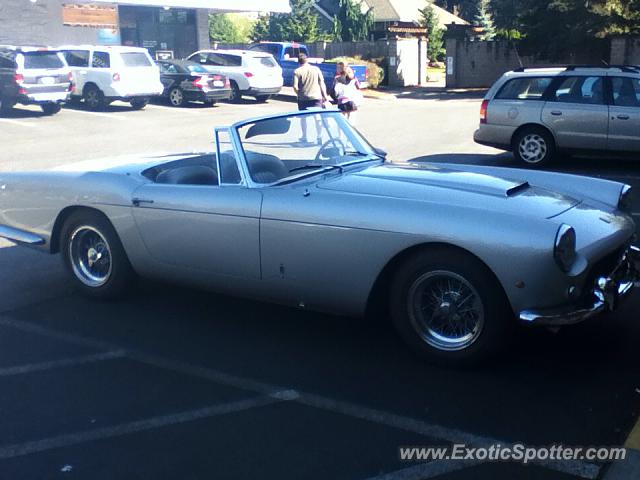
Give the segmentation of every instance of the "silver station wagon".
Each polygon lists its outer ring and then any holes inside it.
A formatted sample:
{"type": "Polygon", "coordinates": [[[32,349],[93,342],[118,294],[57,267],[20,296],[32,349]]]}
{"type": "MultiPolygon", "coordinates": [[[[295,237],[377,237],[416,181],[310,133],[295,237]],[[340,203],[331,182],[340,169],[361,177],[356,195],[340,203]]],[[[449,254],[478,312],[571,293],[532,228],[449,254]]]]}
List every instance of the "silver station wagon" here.
{"type": "Polygon", "coordinates": [[[640,153],[640,66],[591,67],[587,66],[571,66],[565,68],[543,69],[520,69],[506,73],[494,84],[487,94],[481,106],[480,126],[474,135],[474,140],[481,144],[512,151],[517,160],[531,166],[542,166],[554,160],[557,153],[602,154],[621,156],[640,153]]]}

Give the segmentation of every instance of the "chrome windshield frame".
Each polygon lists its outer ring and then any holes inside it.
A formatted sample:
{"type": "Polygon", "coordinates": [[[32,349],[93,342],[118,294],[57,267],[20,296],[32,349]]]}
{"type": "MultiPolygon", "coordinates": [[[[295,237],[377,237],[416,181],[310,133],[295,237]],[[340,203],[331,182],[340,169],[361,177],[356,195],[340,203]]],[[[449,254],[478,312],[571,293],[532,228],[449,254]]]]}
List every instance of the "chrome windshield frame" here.
{"type": "MultiPolygon", "coordinates": [[[[237,160],[239,161],[245,185],[251,188],[262,188],[292,183],[315,175],[331,173],[334,169],[319,168],[318,170],[306,172],[281,179],[271,183],[261,183],[255,182],[251,176],[247,159],[239,132],[241,128],[263,121],[267,121],[280,118],[287,118],[320,115],[335,116],[342,118],[340,110],[334,108],[328,109],[314,108],[302,111],[294,111],[271,115],[250,118],[233,124],[229,127],[219,127],[215,129],[223,130],[228,128],[231,136],[237,160]]],[[[355,134],[360,143],[372,151],[368,153],[360,152],[364,155],[369,155],[369,159],[364,158],[336,165],[348,167],[352,165],[369,161],[373,161],[381,157],[375,151],[374,147],[370,143],[356,128],[350,127],[352,130],[349,135],[355,134]]],[[[216,152],[219,148],[218,141],[216,136],[216,152]]]]}

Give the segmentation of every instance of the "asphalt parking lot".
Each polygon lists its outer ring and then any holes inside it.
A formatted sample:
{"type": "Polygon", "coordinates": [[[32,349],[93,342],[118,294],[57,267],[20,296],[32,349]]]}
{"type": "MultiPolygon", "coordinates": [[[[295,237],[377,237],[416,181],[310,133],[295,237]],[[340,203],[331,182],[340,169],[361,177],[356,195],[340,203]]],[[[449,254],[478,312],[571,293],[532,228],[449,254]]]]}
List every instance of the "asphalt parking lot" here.
{"type": "MultiPolygon", "coordinates": [[[[410,354],[385,321],[329,316],[155,283],[140,283],[124,301],[106,303],[87,300],[72,291],[58,259],[0,241],[0,456],[0,479],[338,479],[608,479],[610,465],[580,461],[552,461],[529,464],[441,460],[427,463],[400,461],[399,446],[523,444],[532,445],[624,445],[640,414],[640,364],[638,360],[640,295],[636,294],[618,312],[556,333],[544,330],[520,332],[503,358],[479,369],[451,370],[424,364],[410,354]]],[[[213,127],[249,117],[292,109],[293,103],[278,98],[265,105],[252,103],[176,109],[155,104],[140,112],[116,103],[105,113],[66,108],[56,117],[42,117],[37,109],[22,108],[0,121],[0,171],[45,168],[114,155],[210,150],[213,127]]],[[[470,137],[477,123],[481,95],[407,91],[392,99],[368,100],[360,114],[359,127],[374,144],[389,151],[391,161],[439,161],[512,166],[511,155],[475,145],[470,137]]],[[[622,180],[640,187],[640,170],[633,161],[571,158],[556,165],[558,170],[622,180]]]]}

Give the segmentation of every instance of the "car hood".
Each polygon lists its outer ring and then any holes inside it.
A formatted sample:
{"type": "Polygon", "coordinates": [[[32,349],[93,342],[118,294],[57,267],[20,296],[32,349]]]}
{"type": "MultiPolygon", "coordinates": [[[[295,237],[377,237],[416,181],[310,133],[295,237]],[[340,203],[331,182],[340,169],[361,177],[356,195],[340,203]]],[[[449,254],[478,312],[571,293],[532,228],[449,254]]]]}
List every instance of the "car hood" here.
{"type": "Polygon", "coordinates": [[[381,196],[402,199],[410,199],[432,203],[442,203],[448,205],[499,211],[521,215],[529,215],[537,217],[551,218],[572,208],[580,203],[578,199],[546,189],[529,185],[525,178],[511,178],[488,175],[441,167],[431,164],[402,166],[388,165],[375,166],[351,172],[334,179],[328,179],[318,184],[318,188],[356,194],[381,196]]]}

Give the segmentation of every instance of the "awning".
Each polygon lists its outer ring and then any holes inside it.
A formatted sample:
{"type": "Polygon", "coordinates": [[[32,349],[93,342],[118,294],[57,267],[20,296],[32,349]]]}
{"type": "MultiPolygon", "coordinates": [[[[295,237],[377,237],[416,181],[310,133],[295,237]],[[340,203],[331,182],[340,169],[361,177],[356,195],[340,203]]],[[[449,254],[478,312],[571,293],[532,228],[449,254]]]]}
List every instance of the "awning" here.
{"type": "Polygon", "coordinates": [[[198,8],[216,10],[228,12],[262,12],[289,13],[291,9],[289,4],[289,0],[234,0],[231,2],[228,0],[128,0],[124,1],[102,0],[81,0],[82,3],[105,3],[123,5],[152,6],[161,7],[190,8],[198,8]]]}

